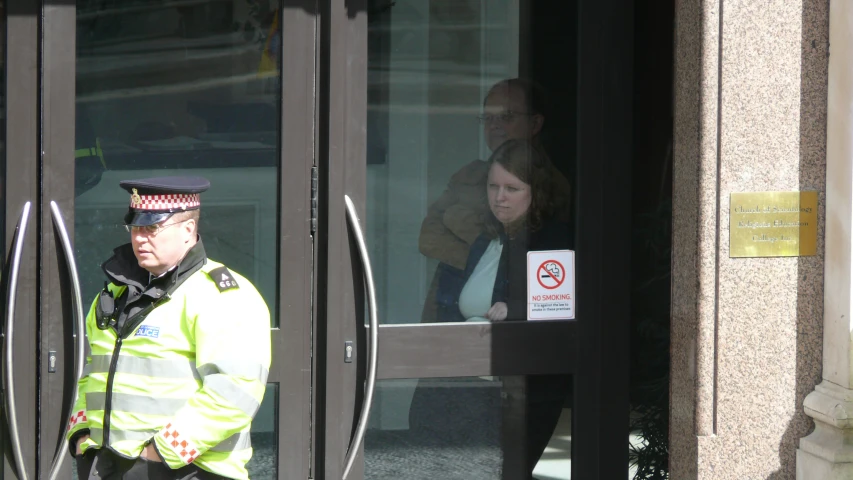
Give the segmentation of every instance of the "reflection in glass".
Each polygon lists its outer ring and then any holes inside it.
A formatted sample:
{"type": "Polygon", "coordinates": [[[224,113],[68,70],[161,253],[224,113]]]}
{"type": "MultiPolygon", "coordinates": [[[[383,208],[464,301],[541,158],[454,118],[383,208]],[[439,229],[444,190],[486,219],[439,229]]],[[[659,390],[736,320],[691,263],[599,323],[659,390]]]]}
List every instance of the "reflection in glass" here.
{"type": "Polygon", "coordinates": [[[566,376],[530,376],[526,377],[485,377],[379,381],[376,388],[383,402],[374,404],[370,425],[365,442],[365,478],[374,480],[397,479],[421,479],[510,480],[530,478],[531,472],[535,478],[554,480],[571,478],[571,412],[566,403],[567,384],[572,380],[566,376]]]}
{"type": "MultiPolygon", "coordinates": [[[[570,156],[553,154],[543,139],[551,125],[561,124],[538,80],[522,67],[536,53],[522,48],[527,25],[521,25],[523,3],[514,0],[434,2],[423,0],[401,0],[390,6],[381,1],[372,2],[368,22],[367,206],[369,247],[376,278],[381,322],[395,323],[526,320],[526,251],[572,248],[570,156]],[[489,221],[498,219],[506,206],[503,196],[496,215],[486,189],[490,173],[489,160],[505,141],[520,140],[536,159],[518,162],[519,169],[511,173],[537,201],[520,211],[507,228],[498,220],[489,228],[489,221]],[[468,302],[460,306],[460,297],[467,284],[468,302]]],[[[571,111],[559,111],[560,116],[572,116],[571,111]]]]}
{"type": "Polygon", "coordinates": [[[451,272],[452,267],[445,264],[440,265],[436,294],[437,322],[476,322],[528,320],[528,252],[569,249],[571,236],[567,219],[569,200],[569,186],[534,140],[506,139],[490,155],[486,178],[487,210],[482,215],[481,231],[468,249],[466,265],[463,270],[451,272]]]}
{"type": "Polygon", "coordinates": [[[279,125],[279,0],[215,0],[184,2],[107,2],[79,0],[77,4],[77,73],[75,171],[75,244],[84,297],[91,300],[103,284],[100,262],[109,257],[113,248],[129,240],[121,225],[127,194],[117,186],[120,179],[196,174],[208,178],[213,186],[204,194],[200,230],[208,256],[249,278],[265,298],[276,323],[279,125]]]}
{"type": "Polygon", "coordinates": [[[251,437],[253,452],[252,459],[248,462],[247,467],[249,478],[256,480],[272,480],[278,478],[277,472],[278,450],[277,446],[278,434],[278,414],[277,410],[279,383],[267,383],[263,400],[252,424],[251,437]]]}

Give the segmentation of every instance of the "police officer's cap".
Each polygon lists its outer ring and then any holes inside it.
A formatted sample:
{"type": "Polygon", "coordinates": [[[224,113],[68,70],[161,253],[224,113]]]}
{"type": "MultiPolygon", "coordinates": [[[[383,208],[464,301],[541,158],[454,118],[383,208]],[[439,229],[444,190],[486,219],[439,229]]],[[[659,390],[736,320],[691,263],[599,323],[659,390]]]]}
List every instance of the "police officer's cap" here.
{"type": "Polygon", "coordinates": [[[120,186],[131,194],[129,210],[124,219],[126,224],[134,226],[145,226],[159,223],[167,219],[174,213],[196,209],[200,208],[200,194],[210,188],[210,183],[207,179],[200,177],[180,177],[174,176],[121,181],[120,186]]]}

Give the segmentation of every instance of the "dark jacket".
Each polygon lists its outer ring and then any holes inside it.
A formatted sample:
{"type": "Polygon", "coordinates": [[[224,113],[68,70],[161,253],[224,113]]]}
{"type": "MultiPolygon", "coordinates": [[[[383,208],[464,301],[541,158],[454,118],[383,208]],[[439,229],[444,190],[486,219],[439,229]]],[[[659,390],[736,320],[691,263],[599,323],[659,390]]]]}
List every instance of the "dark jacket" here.
{"type": "MultiPolygon", "coordinates": [[[[421,227],[419,239],[419,250],[423,255],[440,261],[428,291],[421,319],[422,323],[431,323],[443,321],[439,311],[442,307],[453,303],[453,287],[440,294],[438,285],[442,282],[464,285],[464,273],[471,246],[483,231],[484,219],[489,210],[486,195],[486,185],[490,163],[486,161],[476,160],[464,166],[452,176],[445,191],[429,208],[421,227]]],[[[555,183],[555,192],[567,198],[571,191],[571,184],[561,172],[553,167],[552,178],[555,183]]]]}
{"type": "MultiPolygon", "coordinates": [[[[531,233],[526,231],[511,238],[501,232],[500,237],[503,247],[492,296],[491,304],[498,302],[506,302],[508,309],[506,321],[519,320],[527,320],[527,252],[538,251],[571,249],[574,243],[572,228],[568,224],[552,220],[545,222],[541,228],[531,233]]],[[[439,271],[440,275],[436,297],[439,322],[464,322],[465,318],[459,310],[458,301],[462,290],[493,238],[482,233],[471,246],[464,272],[449,267],[439,271]]]]}

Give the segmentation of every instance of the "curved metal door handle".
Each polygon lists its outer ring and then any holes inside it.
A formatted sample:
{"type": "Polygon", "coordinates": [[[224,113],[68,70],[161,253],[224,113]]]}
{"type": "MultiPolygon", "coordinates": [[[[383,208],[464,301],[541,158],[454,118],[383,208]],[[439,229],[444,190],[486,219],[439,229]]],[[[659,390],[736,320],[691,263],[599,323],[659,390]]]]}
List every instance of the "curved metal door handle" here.
{"type": "Polygon", "coordinates": [[[15,304],[19,272],[24,240],[30,212],[31,202],[25,202],[16,232],[8,285],[5,330],[5,353],[4,384],[6,392],[5,404],[7,420],[11,443],[16,468],[20,480],[28,480],[25,468],[18,430],[17,415],[14,386],[13,341],[15,310],[15,304]]]}
{"type": "MultiPolygon", "coordinates": [[[[85,328],[80,283],[73,248],[60,210],[55,201],[51,201],[50,206],[54,223],[58,231],[66,259],[68,271],[71,278],[72,294],[72,305],[75,321],[75,374],[71,399],[71,403],[64,411],[63,419],[68,418],[77,400],[78,383],[82,376],[85,360],[85,328]]],[[[65,451],[68,445],[68,440],[62,428],[63,439],[59,448],[55,454],[50,468],[49,480],[55,480],[58,476],[65,458],[65,451]]]]}
{"type": "Polygon", "coordinates": [[[378,321],[376,295],[371,264],[369,258],[366,244],[362,230],[359,223],[355,207],[349,196],[345,195],[345,200],[347,212],[347,217],[355,237],[364,271],[364,277],[368,295],[369,317],[368,365],[365,389],[365,396],[354,437],[345,457],[345,463],[342,479],[346,480],[352,468],[357,453],[364,438],[373,401],[378,362],[378,321]]]}

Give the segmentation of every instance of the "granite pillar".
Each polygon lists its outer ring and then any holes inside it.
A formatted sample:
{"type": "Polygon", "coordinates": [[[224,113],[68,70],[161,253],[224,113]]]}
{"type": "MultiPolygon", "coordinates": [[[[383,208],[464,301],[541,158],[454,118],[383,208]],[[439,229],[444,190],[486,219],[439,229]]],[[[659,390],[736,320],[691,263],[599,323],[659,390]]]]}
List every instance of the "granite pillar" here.
{"type": "Polygon", "coordinates": [[[829,12],[826,1],[800,0],[681,0],[676,2],[676,49],[673,232],[673,274],[670,463],[670,476],[675,479],[795,479],[797,442],[811,430],[811,419],[802,411],[803,400],[821,378],[823,300],[827,53],[829,12]],[[810,257],[764,258],[729,258],[729,195],[734,192],[803,191],[819,191],[818,255],[810,257]]]}
{"type": "Polygon", "coordinates": [[[840,480],[853,478],[853,312],[850,307],[853,294],[853,210],[853,3],[845,0],[833,0],[830,5],[830,41],[831,47],[829,64],[827,136],[826,236],[824,280],[823,357],[822,382],[805,399],[803,411],[814,420],[815,430],[800,441],[800,447],[797,452],[797,480],[824,479],[840,480]]]}

